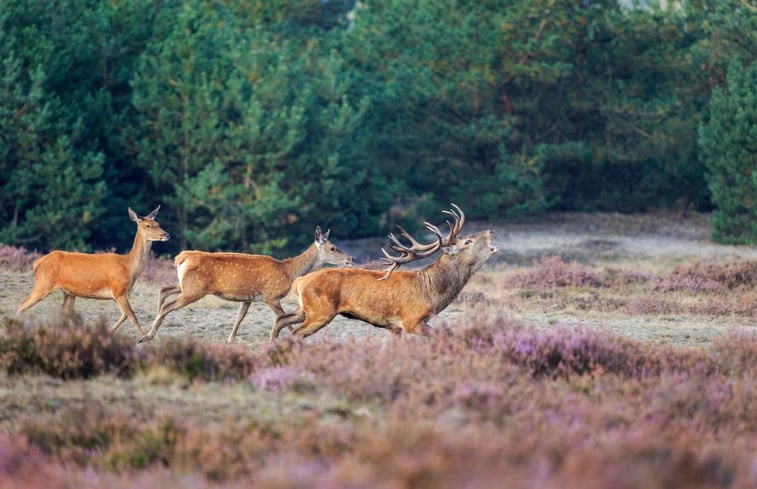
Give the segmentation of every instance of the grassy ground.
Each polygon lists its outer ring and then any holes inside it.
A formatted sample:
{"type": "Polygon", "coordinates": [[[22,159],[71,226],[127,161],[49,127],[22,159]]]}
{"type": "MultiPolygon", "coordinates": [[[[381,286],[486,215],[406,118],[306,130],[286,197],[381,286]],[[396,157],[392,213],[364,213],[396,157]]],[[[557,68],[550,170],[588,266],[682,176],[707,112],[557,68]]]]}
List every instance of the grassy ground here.
{"type": "MultiPolygon", "coordinates": [[[[134,346],[136,331],[127,322],[114,337],[105,328],[119,316],[116,306],[108,301],[76,300],[85,326],[59,323],[60,295],[52,296],[36,306],[22,323],[9,322],[0,337],[0,487],[212,487],[220,482],[224,487],[495,487],[506,481],[510,487],[753,487],[757,480],[757,412],[754,356],[757,351],[757,249],[709,243],[706,218],[697,215],[680,222],[668,216],[599,215],[554,215],[543,220],[496,227],[501,252],[471,280],[457,301],[433,321],[438,338],[393,338],[384,331],[342,317],[310,339],[265,345],[274,314],[265,305],[253,304],[232,347],[224,343],[236,315],[236,304],[210,297],[168,316],[153,344],[134,346]]],[[[0,319],[8,320],[32,285],[28,258],[0,253],[0,319]]],[[[168,262],[152,262],[135,288],[130,300],[145,329],[154,317],[157,288],[171,283],[174,273],[168,262]]],[[[381,241],[337,243],[368,261],[381,241]]]]}

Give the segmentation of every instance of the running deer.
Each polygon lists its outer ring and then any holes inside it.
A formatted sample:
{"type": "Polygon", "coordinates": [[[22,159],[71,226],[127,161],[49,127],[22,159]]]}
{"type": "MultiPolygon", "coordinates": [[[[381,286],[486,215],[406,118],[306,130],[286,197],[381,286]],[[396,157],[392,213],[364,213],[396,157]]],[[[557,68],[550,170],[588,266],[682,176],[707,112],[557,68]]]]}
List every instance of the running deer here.
{"type": "Polygon", "coordinates": [[[445,238],[435,225],[423,223],[436,237],[436,242],[422,245],[403,229],[399,228],[403,237],[410,242],[409,246],[393,235],[389,235],[391,249],[401,255],[392,255],[382,248],[388,268],[384,271],[361,269],[327,269],[318,271],[297,279],[291,288],[297,297],[299,308],[276,319],[270,335],[271,342],[278,337],[281,329],[300,323],[292,334],[305,337],[313,334],[331,322],[336,315],[340,314],[349,318],[358,319],[399,334],[403,331],[410,333],[424,334],[430,329],[427,323],[430,318],[445,309],[458,295],[470,278],[497,249],[492,243],[494,231],[488,230],[457,238],[466,217],[459,207],[452,203],[453,210],[443,212],[453,218],[454,224],[449,223],[449,233],[445,238]],[[394,271],[402,265],[432,255],[439,250],[443,253],[439,259],[422,269],[414,271],[394,271]]]}
{"type": "Polygon", "coordinates": [[[128,301],[128,296],[137,278],[145,267],[153,241],[167,241],[170,237],[155,220],[160,205],[147,216],[141,218],[129,207],[128,213],[132,221],[136,222],[137,230],[131,250],[125,255],[111,253],[93,254],[59,251],[53,251],[35,261],[33,265],[34,283],[32,292],[20,305],[18,309],[19,314],[27,310],[46,297],[54,290],[61,289],[63,293],[63,316],[72,316],[75,297],[95,299],[113,299],[122,313],[111,329],[113,333],[128,317],[142,337],[144,333],[128,301]]]}
{"type": "Polygon", "coordinates": [[[227,300],[241,302],[233,328],[227,341],[233,343],[239,327],[252,302],[264,301],[278,317],[285,313],[279,302],[289,293],[293,280],[326,264],[351,266],[355,260],[328,241],[330,230],[322,233],[320,227],[315,228],[315,242],[300,255],[281,261],[269,256],[237,253],[190,251],[181,252],[174,260],[180,285],[162,288],[159,294],[157,315],[149,333],[143,336],[138,342],[152,340],[165,317],[169,313],[192,303],[207,295],[215,295],[227,300]],[[168,297],[176,294],[180,295],[169,302],[168,297]]]}

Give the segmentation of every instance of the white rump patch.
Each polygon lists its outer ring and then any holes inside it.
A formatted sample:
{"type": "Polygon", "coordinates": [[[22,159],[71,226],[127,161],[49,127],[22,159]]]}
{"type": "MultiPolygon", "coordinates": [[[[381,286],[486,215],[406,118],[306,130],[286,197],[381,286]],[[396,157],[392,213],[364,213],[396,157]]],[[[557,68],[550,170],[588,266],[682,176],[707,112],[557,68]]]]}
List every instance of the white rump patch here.
{"type": "Polygon", "coordinates": [[[177,268],[178,279],[180,284],[183,282],[183,278],[186,272],[187,264],[187,259],[180,264],[177,268]]]}

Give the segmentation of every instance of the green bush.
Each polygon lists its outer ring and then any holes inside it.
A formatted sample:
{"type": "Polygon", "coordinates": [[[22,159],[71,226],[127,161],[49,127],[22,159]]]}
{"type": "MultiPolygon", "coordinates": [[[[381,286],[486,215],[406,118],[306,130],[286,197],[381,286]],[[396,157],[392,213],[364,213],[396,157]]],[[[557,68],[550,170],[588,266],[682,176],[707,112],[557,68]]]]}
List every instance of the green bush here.
{"type": "Polygon", "coordinates": [[[713,202],[717,207],[713,214],[713,239],[723,242],[736,243],[757,243],[757,91],[757,61],[746,64],[734,59],[728,67],[726,86],[714,88],[711,99],[709,120],[699,128],[699,146],[708,170],[708,180],[713,202]]]}

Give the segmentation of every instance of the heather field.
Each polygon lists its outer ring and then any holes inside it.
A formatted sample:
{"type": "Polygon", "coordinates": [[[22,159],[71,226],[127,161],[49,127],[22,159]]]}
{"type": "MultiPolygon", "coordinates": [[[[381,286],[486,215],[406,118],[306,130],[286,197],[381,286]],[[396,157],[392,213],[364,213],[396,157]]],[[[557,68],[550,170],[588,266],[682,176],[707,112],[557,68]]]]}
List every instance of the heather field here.
{"type": "MultiPolygon", "coordinates": [[[[274,314],[264,306],[252,306],[234,345],[225,344],[237,306],[212,297],[169,315],[153,343],[137,346],[135,329],[127,323],[113,336],[107,329],[119,314],[112,302],[77,300],[78,318],[66,322],[59,317],[61,297],[55,294],[18,319],[14,310],[31,288],[31,252],[5,246],[0,252],[0,488],[193,487],[576,488],[757,487],[757,249],[709,243],[707,217],[596,215],[562,215],[496,227],[500,252],[472,280],[455,303],[432,322],[433,337],[397,337],[343,317],[306,341],[284,338],[271,346],[265,343],[274,314]]],[[[152,260],[131,296],[133,307],[145,328],[153,319],[157,289],[175,280],[169,260],[152,260]]],[[[380,241],[341,242],[333,240],[365,262],[375,258],[380,241]]]]}

